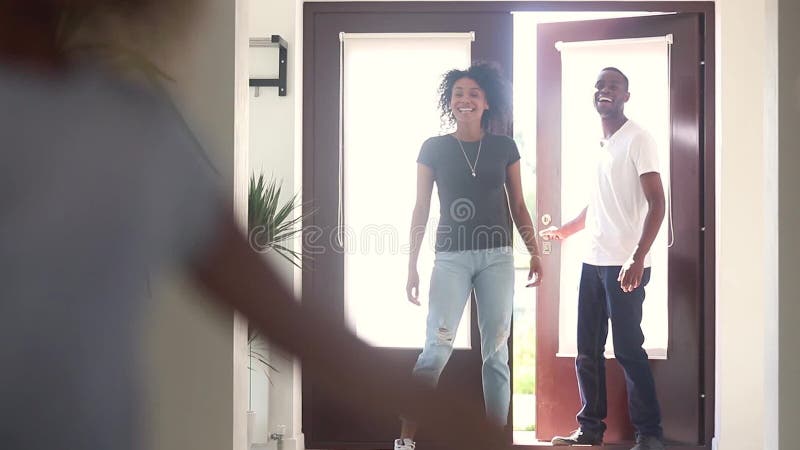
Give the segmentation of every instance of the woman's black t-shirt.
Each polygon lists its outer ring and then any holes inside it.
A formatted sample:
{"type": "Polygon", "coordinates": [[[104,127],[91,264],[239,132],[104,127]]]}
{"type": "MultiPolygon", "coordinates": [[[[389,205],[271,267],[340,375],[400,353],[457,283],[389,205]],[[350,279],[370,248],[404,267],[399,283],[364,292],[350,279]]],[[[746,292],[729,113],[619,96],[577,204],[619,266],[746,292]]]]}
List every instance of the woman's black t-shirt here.
{"type": "Polygon", "coordinates": [[[506,136],[486,134],[480,142],[461,141],[464,153],[454,135],[446,135],[429,138],[423,143],[417,162],[432,168],[440,202],[440,219],[437,229],[436,252],[485,249],[512,246],[512,227],[505,187],[507,167],[521,158],[514,140],[506,136]],[[470,164],[476,169],[473,177],[470,164]],[[481,149],[476,163],[479,145],[481,149]]]}

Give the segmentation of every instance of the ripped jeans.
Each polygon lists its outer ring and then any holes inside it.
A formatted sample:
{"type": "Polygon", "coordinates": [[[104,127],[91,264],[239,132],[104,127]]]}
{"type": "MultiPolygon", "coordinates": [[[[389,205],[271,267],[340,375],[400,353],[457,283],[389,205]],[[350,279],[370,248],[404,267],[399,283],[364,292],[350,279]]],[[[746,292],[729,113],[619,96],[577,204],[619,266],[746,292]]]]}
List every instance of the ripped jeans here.
{"type": "Polygon", "coordinates": [[[508,344],[513,308],[514,274],[512,247],[487,249],[436,253],[435,261],[430,283],[429,306],[425,346],[417,361],[413,371],[414,376],[433,386],[437,384],[441,374],[452,353],[455,335],[470,293],[474,287],[476,296],[478,321],[481,339],[482,373],[483,391],[487,416],[495,424],[503,426],[507,423],[510,398],[510,370],[508,364],[508,344]]]}

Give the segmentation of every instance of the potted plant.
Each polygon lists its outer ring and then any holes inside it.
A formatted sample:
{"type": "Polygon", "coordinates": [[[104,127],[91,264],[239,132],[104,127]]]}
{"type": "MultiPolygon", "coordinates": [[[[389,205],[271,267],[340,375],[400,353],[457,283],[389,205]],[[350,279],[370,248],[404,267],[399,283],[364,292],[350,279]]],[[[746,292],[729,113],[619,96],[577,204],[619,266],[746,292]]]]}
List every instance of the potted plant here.
{"type": "MultiPolygon", "coordinates": [[[[257,180],[252,174],[249,185],[248,208],[248,239],[251,247],[257,252],[262,253],[272,250],[298,268],[302,268],[303,257],[301,253],[294,250],[289,247],[292,240],[301,232],[302,221],[308,214],[300,214],[295,217],[295,213],[301,206],[297,201],[298,194],[294,194],[287,200],[281,202],[282,185],[275,180],[265,181],[264,176],[260,174],[257,180]]],[[[258,330],[251,328],[248,333],[248,344],[252,344],[258,336],[258,330]]],[[[254,353],[259,362],[270,368],[274,369],[259,352],[254,353]]]]}
{"type": "Polygon", "coordinates": [[[259,175],[258,179],[253,175],[250,180],[248,206],[248,235],[251,247],[256,251],[260,253],[271,250],[275,251],[281,256],[298,268],[302,268],[302,255],[288,247],[291,242],[301,231],[302,220],[308,215],[301,214],[294,217],[295,213],[301,206],[297,201],[298,194],[294,194],[287,200],[282,203],[280,199],[282,187],[275,179],[266,182],[263,175],[259,175]]]}
{"type": "MultiPolygon", "coordinates": [[[[298,201],[298,193],[281,202],[282,184],[274,179],[266,181],[264,175],[259,175],[257,179],[252,174],[249,184],[248,207],[248,238],[251,248],[258,253],[273,251],[297,268],[302,268],[303,254],[290,248],[292,240],[296,238],[302,230],[302,221],[308,214],[297,214],[302,205],[298,201]]],[[[251,386],[249,420],[255,421],[255,413],[252,409],[252,382],[253,362],[262,366],[271,386],[273,381],[269,376],[269,370],[280,371],[270,363],[264,349],[257,347],[258,330],[254,328],[248,328],[248,343],[250,359],[250,382],[251,386]]]]}

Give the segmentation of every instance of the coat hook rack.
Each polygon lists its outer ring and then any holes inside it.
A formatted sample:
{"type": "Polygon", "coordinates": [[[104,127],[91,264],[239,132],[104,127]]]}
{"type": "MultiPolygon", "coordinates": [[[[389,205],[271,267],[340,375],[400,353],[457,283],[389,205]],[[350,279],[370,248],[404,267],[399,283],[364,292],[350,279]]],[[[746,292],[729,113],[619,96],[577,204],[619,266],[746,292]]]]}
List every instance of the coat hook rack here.
{"type": "Polygon", "coordinates": [[[255,95],[257,98],[260,94],[260,87],[277,87],[279,96],[287,96],[287,55],[288,43],[279,35],[271,35],[271,38],[250,38],[249,43],[249,47],[279,47],[279,53],[278,57],[279,65],[279,75],[277,79],[249,78],[249,86],[255,87],[255,95]]]}

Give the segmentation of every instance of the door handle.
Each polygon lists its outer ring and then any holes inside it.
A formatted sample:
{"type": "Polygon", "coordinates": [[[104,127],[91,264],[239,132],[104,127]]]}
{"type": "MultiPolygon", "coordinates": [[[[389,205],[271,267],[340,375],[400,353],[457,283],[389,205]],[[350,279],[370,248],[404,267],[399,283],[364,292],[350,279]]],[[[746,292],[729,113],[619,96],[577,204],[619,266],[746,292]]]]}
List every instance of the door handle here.
{"type": "MultiPolygon", "coordinates": [[[[542,224],[546,227],[552,223],[552,219],[550,215],[546,213],[542,215],[540,219],[542,224]]],[[[542,236],[542,240],[545,241],[549,241],[550,237],[546,236],[542,236]]],[[[544,254],[548,254],[550,253],[546,253],[544,254]]]]}

